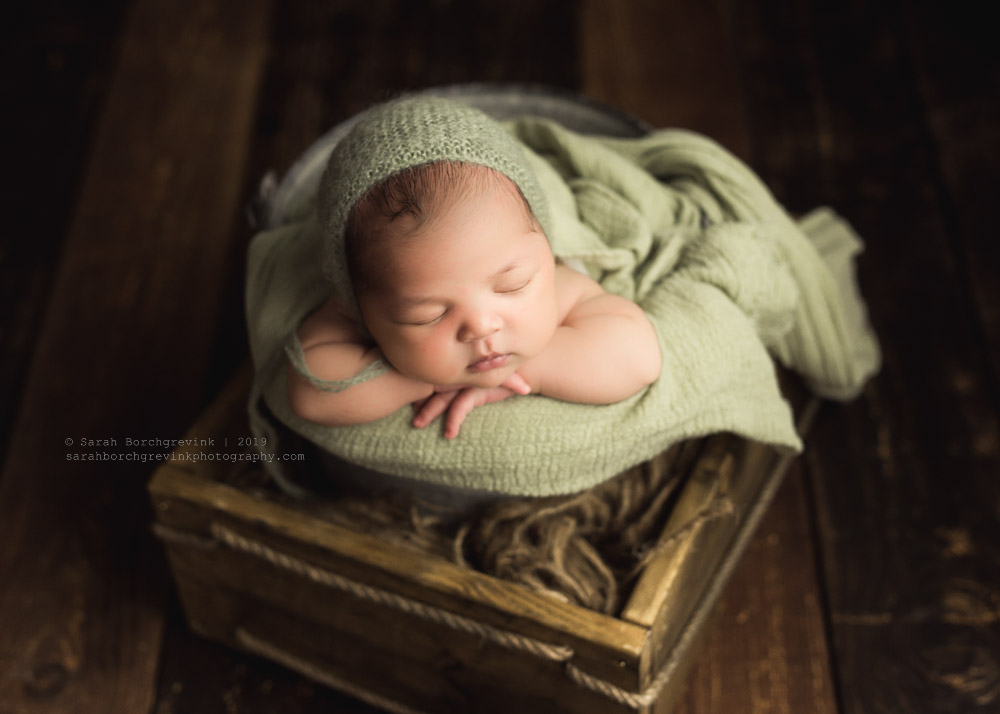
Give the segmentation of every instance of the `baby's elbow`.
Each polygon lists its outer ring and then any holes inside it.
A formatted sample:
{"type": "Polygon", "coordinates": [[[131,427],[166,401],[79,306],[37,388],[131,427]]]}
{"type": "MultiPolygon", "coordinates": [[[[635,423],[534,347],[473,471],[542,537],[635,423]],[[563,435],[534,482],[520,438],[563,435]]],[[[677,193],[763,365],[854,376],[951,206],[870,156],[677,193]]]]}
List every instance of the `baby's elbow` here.
{"type": "Polygon", "coordinates": [[[651,385],[659,379],[662,369],[662,354],[657,335],[647,316],[641,312],[636,318],[637,324],[637,338],[632,351],[634,361],[632,373],[639,385],[637,390],[651,385]]]}
{"type": "Polygon", "coordinates": [[[628,342],[626,358],[618,364],[618,372],[620,376],[612,390],[601,403],[613,403],[630,398],[642,392],[659,380],[661,374],[662,364],[661,352],[658,342],[655,338],[651,340],[644,337],[628,342]]]}
{"type": "Polygon", "coordinates": [[[637,371],[636,376],[640,389],[650,386],[658,380],[661,374],[662,366],[662,361],[660,355],[659,347],[656,346],[655,354],[651,354],[641,361],[637,371]]]}
{"type": "Polygon", "coordinates": [[[340,407],[337,393],[325,392],[315,387],[291,369],[287,381],[287,400],[291,412],[300,419],[324,426],[344,426],[353,422],[344,418],[344,413],[340,407]]]}
{"type": "Polygon", "coordinates": [[[298,379],[290,378],[288,382],[287,395],[288,404],[291,411],[295,416],[308,422],[321,423],[323,415],[320,406],[318,390],[308,384],[304,384],[298,379]]]}
{"type": "Polygon", "coordinates": [[[662,363],[658,346],[655,351],[638,355],[631,366],[630,373],[631,382],[628,386],[628,397],[633,396],[657,382],[661,374],[662,363]]]}

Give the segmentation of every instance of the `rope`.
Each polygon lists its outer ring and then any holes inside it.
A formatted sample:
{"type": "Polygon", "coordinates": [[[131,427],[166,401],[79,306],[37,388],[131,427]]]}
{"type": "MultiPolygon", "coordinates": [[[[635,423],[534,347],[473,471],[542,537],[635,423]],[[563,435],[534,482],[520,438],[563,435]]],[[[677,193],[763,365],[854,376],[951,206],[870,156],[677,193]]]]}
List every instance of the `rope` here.
{"type": "MultiPolygon", "coordinates": [[[[455,629],[480,636],[499,645],[526,652],[547,660],[564,663],[567,674],[574,683],[637,710],[656,701],[670,674],[665,667],[644,690],[638,693],[627,690],[583,671],[569,661],[576,654],[572,648],[544,643],[538,640],[502,630],[398,595],[351,580],[275,550],[259,542],[247,538],[223,526],[213,523],[210,530],[218,540],[235,549],[261,558],[277,566],[308,578],[313,581],[351,594],[359,598],[394,608],[455,629]]],[[[318,681],[337,680],[337,676],[322,670],[316,670],[323,678],[315,677],[318,681]]],[[[285,652],[286,659],[295,657],[285,652]]],[[[263,646],[274,647],[258,641],[263,646]]]]}
{"type": "Polygon", "coordinates": [[[262,543],[246,538],[223,526],[213,523],[210,530],[216,538],[230,547],[261,558],[272,564],[305,577],[315,582],[350,594],[361,599],[395,609],[461,631],[478,636],[505,647],[529,653],[544,659],[560,662],[570,659],[575,653],[569,646],[552,645],[539,640],[509,632],[394,593],[357,582],[270,548],[262,543]]]}
{"type": "Polygon", "coordinates": [[[632,709],[639,710],[656,702],[669,676],[667,668],[661,669],[650,685],[640,692],[632,692],[583,671],[571,663],[567,663],[566,671],[571,680],[577,685],[591,690],[632,709]]]}
{"type": "Polygon", "coordinates": [[[462,524],[453,539],[454,562],[546,593],[558,599],[609,615],[618,612],[633,580],[641,570],[642,558],[653,554],[649,544],[659,536],[670,502],[695,456],[701,451],[701,441],[680,443],[656,457],[582,493],[559,497],[504,499],[462,524]]]}

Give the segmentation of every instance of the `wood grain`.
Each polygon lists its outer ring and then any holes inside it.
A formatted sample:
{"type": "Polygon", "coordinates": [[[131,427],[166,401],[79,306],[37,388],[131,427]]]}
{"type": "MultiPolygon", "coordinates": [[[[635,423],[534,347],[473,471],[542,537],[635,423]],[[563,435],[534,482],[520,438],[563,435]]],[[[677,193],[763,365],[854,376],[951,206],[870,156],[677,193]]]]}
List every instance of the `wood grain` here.
{"type": "Polygon", "coordinates": [[[593,673],[617,681],[618,685],[636,687],[635,666],[646,635],[646,629],[574,606],[433,557],[417,558],[409,550],[266,501],[251,498],[228,486],[207,484],[201,475],[172,467],[158,474],[152,486],[163,523],[189,533],[207,535],[210,522],[217,521],[248,537],[356,581],[418,600],[494,626],[550,642],[558,641],[571,645],[581,658],[593,663],[593,673]]]}
{"type": "Polygon", "coordinates": [[[689,1],[666,3],[655,0],[633,0],[624,4],[606,0],[585,0],[580,10],[581,86],[585,93],[638,116],[654,127],[678,127],[696,130],[713,138],[744,159],[748,150],[744,110],[738,86],[738,67],[732,54],[727,51],[727,29],[724,17],[714,3],[689,1]]]}
{"type": "Polygon", "coordinates": [[[599,695],[569,682],[563,664],[507,648],[476,635],[437,624],[394,607],[358,598],[341,590],[322,587],[257,560],[222,549],[214,552],[182,548],[171,557],[197,632],[237,646],[236,628],[243,627],[259,639],[316,664],[348,682],[430,711],[509,711],[515,707],[536,712],[541,701],[547,711],[583,711],[604,704],[606,711],[620,711],[599,695]]]}
{"type": "MultiPolygon", "coordinates": [[[[621,614],[622,619],[651,628],[665,612],[665,608],[688,607],[694,605],[677,588],[684,582],[686,590],[691,573],[685,571],[692,566],[694,554],[705,548],[702,526],[697,526],[688,538],[677,538],[694,524],[709,516],[713,504],[729,490],[734,475],[736,442],[723,434],[708,438],[670,513],[658,543],[661,552],[647,564],[621,614]]],[[[712,549],[712,555],[720,555],[732,530],[730,523],[735,520],[735,513],[727,513],[725,526],[719,522],[719,549],[712,549]]],[[[686,615],[671,618],[678,627],[687,619],[686,615]]],[[[698,591],[703,582],[690,584],[698,591]]],[[[667,648],[673,641],[661,643],[667,648]]],[[[716,520],[720,520],[723,514],[717,514],[716,520]]],[[[710,572],[707,568],[704,577],[708,577],[710,572]]]]}
{"type": "Polygon", "coordinates": [[[1000,386],[1000,250],[994,230],[997,188],[1000,177],[996,159],[1000,154],[1000,63],[991,28],[984,14],[974,12],[942,23],[932,2],[908,2],[902,17],[901,41],[910,56],[920,103],[925,107],[926,125],[934,145],[935,161],[931,168],[940,196],[943,217],[954,246],[955,260],[969,279],[964,288],[971,313],[980,323],[992,374],[989,387],[995,400],[1000,386]]]}
{"type": "MultiPolygon", "coordinates": [[[[713,136],[744,160],[757,153],[750,130],[757,107],[744,105],[740,79],[747,70],[744,56],[734,52],[744,21],[725,3],[614,3],[596,1],[585,3],[581,16],[582,82],[588,93],[622,107],[659,126],[681,126],[713,136]]],[[[747,573],[740,576],[741,586],[731,585],[720,600],[718,612],[746,613],[746,647],[795,646],[797,651],[780,650],[797,664],[807,662],[811,676],[776,678],[765,694],[746,687],[748,673],[762,650],[737,648],[726,635],[725,615],[720,615],[704,638],[704,648],[696,652],[688,690],[679,703],[680,711],[835,711],[833,682],[824,672],[830,667],[822,611],[818,606],[823,597],[815,574],[814,553],[808,545],[810,533],[802,519],[802,500],[785,496],[776,501],[766,522],[770,532],[780,529],[796,534],[774,547],[764,547],[765,526],[750,546],[742,572],[784,574],[789,587],[766,587],[759,581],[750,586],[747,573]],[[720,686],[731,681],[740,685],[720,686]]]]}
{"type": "Polygon", "coordinates": [[[771,507],[759,527],[705,631],[703,647],[688,675],[687,691],[675,714],[736,711],[751,714],[776,712],[830,714],[837,712],[824,629],[822,594],[818,593],[802,470],[794,461],[771,507]]]}
{"type": "MultiPolygon", "coordinates": [[[[974,18],[912,12],[904,5],[854,2],[835,10],[821,2],[789,6],[733,3],[733,11],[744,31],[739,49],[752,69],[746,89],[753,114],[761,117],[753,140],[755,163],[796,209],[829,201],[855,224],[868,246],[861,261],[862,283],[884,351],[884,369],[858,403],[826,410],[818,421],[808,447],[808,476],[816,511],[841,701],[845,712],[938,711],[993,711],[1000,695],[997,596],[1000,591],[997,462],[997,393],[975,304],[991,294],[991,282],[972,258],[985,226],[972,210],[962,215],[977,235],[967,235],[955,216],[938,167],[937,149],[920,89],[928,80],[921,81],[907,35],[935,36],[941,23],[975,38],[974,18]],[[780,86],[781,111],[772,109],[780,86]],[[969,284],[983,297],[970,300],[969,284]]],[[[940,57],[939,71],[959,82],[952,87],[961,95],[970,96],[960,83],[966,68],[940,57]]]]}
{"type": "Polygon", "coordinates": [[[119,440],[110,453],[127,455],[124,438],[177,436],[196,409],[219,295],[218,276],[238,206],[239,182],[261,61],[269,3],[168,3],[147,0],[132,6],[124,31],[120,57],[92,143],[90,161],[62,253],[0,483],[0,571],[4,586],[0,592],[0,701],[5,710],[45,712],[136,712],[150,709],[160,646],[164,573],[152,540],[142,535],[149,520],[141,487],[150,470],[140,462],[67,461],[67,453],[102,451],[79,446],[82,438],[119,440]],[[195,155],[186,150],[193,142],[201,148],[195,155]]]}
{"type": "Polygon", "coordinates": [[[4,229],[0,238],[0,341],[4,348],[0,354],[0,449],[6,450],[46,305],[55,268],[88,157],[93,127],[106,93],[117,54],[119,31],[128,3],[123,0],[110,0],[82,5],[66,0],[45,0],[23,6],[7,17],[0,28],[0,82],[6,111],[0,112],[0,155],[5,156],[4,187],[0,194],[0,215],[4,216],[4,229]]]}

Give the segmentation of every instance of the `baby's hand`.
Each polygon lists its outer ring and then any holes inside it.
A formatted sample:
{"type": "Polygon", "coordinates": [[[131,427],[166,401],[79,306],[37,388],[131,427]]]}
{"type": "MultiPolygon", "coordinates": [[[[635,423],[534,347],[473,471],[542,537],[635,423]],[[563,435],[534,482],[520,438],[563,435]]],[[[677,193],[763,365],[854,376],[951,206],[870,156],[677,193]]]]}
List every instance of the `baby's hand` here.
{"type": "Polygon", "coordinates": [[[458,435],[461,425],[468,414],[476,407],[503,400],[514,395],[526,395],[530,393],[530,387],[522,377],[515,372],[502,385],[493,388],[465,387],[452,388],[437,392],[425,400],[415,403],[416,413],[412,422],[415,427],[422,428],[426,426],[439,416],[447,412],[444,435],[448,439],[454,438],[458,435]]]}

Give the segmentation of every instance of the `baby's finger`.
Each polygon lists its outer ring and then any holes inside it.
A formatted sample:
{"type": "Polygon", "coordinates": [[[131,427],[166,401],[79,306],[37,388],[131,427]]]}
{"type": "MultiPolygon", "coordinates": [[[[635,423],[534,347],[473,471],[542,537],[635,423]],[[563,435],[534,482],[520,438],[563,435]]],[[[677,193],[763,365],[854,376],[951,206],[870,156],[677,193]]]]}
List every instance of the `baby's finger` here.
{"type": "Polygon", "coordinates": [[[432,422],[447,410],[449,404],[454,397],[453,393],[439,393],[431,396],[418,406],[417,410],[412,422],[413,426],[419,428],[423,428],[432,422]]]}
{"type": "Polygon", "coordinates": [[[415,401],[411,403],[415,413],[420,412],[431,398],[432,397],[426,397],[415,401]]]}
{"type": "Polygon", "coordinates": [[[531,393],[531,388],[530,386],[523,377],[515,372],[508,377],[501,386],[511,390],[520,395],[526,395],[531,393]]]}
{"type": "Polygon", "coordinates": [[[477,400],[477,390],[471,389],[465,391],[461,394],[452,402],[446,419],[444,436],[448,439],[453,439],[459,434],[460,428],[466,417],[479,403],[477,400]]]}

